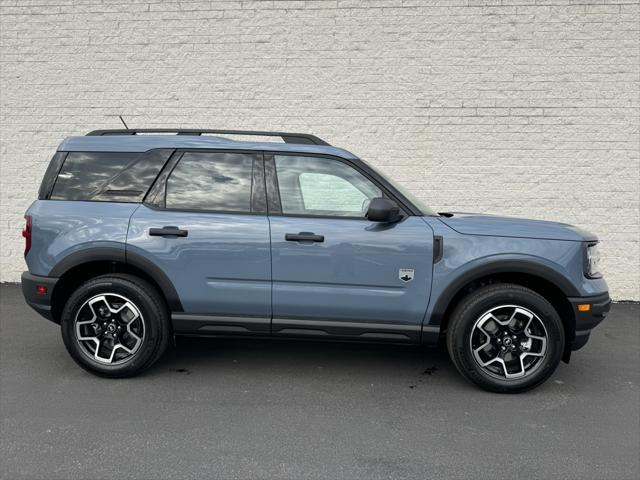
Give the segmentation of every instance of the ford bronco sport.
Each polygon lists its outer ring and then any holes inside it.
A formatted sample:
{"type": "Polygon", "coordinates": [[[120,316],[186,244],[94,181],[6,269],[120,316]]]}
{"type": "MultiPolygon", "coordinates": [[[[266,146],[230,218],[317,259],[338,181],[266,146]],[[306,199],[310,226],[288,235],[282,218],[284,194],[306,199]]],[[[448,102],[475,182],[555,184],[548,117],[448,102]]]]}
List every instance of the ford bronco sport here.
{"type": "Polygon", "coordinates": [[[597,237],[585,231],[565,224],[473,214],[436,213],[350,152],[331,146],[315,136],[297,133],[162,129],[158,130],[104,130],[66,139],[52,158],[35,201],[26,212],[25,255],[28,270],[21,278],[27,304],[60,326],[64,343],[75,362],[92,373],[108,377],[131,376],[153,365],[176,335],[285,337],[437,345],[442,339],[461,375],[488,391],[520,392],[545,382],[560,362],[586,343],[592,330],[610,310],[609,290],[598,269],[597,237]],[[223,135],[254,135],[280,137],[281,141],[239,142],[223,135]]]}

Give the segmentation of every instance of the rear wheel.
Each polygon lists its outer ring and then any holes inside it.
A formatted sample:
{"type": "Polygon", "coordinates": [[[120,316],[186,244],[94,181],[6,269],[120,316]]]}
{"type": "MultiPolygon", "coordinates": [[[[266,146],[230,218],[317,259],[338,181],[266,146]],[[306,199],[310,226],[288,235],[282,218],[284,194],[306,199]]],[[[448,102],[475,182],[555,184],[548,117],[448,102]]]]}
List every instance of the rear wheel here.
{"type": "Polygon", "coordinates": [[[498,392],[520,392],[533,388],[546,380],[556,369],[561,359],[564,343],[564,330],[561,320],[553,306],[539,294],[522,286],[511,284],[499,284],[481,288],[462,300],[453,312],[447,333],[447,348],[456,367],[465,378],[487,390],[498,392]]]}
{"type": "Polygon", "coordinates": [[[151,366],[167,348],[170,334],[168,310],[156,289],[148,283],[132,275],[114,274],[97,277],[81,285],[68,300],[62,312],[61,328],[64,343],[72,358],[82,367],[95,374],[110,377],[121,377],[132,376],[151,366]]]}

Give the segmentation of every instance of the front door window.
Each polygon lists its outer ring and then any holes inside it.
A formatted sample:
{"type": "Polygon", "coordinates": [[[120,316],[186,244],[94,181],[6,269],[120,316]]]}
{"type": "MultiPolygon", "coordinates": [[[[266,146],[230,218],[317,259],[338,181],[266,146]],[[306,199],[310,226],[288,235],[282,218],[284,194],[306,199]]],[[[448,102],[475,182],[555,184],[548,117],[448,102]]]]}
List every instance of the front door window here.
{"type": "Polygon", "coordinates": [[[355,217],[364,218],[371,199],[382,196],[381,190],[359,172],[350,166],[340,161],[324,158],[285,156],[275,155],[275,162],[283,214],[291,215],[355,217]]]}

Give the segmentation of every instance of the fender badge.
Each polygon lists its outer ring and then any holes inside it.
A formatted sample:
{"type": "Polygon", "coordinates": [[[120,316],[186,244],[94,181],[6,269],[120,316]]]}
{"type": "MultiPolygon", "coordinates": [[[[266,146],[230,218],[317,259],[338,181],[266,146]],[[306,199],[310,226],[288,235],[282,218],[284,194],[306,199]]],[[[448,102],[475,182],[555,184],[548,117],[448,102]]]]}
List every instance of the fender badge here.
{"type": "Polygon", "coordinates": [[[414,278],[414,269],[402,268],[400,269],[399,270],[399,279],[406,283],[412,281],[414,278]]]}

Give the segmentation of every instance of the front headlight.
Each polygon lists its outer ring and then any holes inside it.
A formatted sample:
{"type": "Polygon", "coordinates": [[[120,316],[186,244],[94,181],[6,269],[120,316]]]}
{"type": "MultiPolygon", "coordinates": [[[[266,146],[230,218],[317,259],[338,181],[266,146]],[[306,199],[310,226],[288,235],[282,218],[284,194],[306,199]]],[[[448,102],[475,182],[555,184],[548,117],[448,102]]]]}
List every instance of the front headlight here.
{"type": "Polygon", "coordinates": [[[585,272],[586,276],[592,278],[596,278],[601,277],[600,268],[600,255],[597,243],[587,245],[586,253],[585,272]]]}

